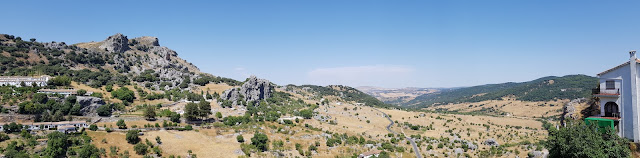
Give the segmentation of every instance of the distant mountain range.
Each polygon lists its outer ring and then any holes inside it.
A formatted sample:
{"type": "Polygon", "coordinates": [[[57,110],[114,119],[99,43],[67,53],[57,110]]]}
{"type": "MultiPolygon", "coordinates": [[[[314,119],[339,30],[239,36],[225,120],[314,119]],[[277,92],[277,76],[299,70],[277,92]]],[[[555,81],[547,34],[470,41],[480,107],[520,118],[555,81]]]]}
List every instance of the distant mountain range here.
{"type": "Polygon", "coordinates": [[[598,83],[597,78],[591,76],[581,75],[569,75],[561,77],[551,76],[541,78],[531,81],[518,83],[514,82],[495,84],[490,84],[470,87],[445,89],[431,88],[407,88],[395,89],[371,87],[358,87],[358,89],[377,98],[386,103],[393,104],[405,107],[412,107],[417,108],[441,105],[443,104],[467,102],[476,102],[488,100],[494,100],[509,96],[524,101],[547,101],[559,99],[572,99],[591,96],[591,88],[596,88],[598,83]]]}

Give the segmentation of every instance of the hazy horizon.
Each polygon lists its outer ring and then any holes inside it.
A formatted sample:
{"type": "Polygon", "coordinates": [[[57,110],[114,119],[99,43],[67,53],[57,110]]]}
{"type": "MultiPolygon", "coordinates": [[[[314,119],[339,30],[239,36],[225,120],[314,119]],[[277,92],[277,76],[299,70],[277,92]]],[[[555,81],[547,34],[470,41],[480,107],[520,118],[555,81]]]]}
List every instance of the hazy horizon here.
{"type": "Polygon", "coordinates": [[[445,2],[404,1],[400,2],[376,1],[282,1],[275,3],[256,1],[251,3],[235,2],[173,2],[147,3],[143,1],[78,2],[70,3],[46,1],[5,1],[5,11],[11,16],[5,16],[6,25],[0,25],[1,33],[16,35],[24,39],[35,38],[41,42],[60,41],[71,43],[100,41],[116,33],[121,33],[129,37],[150,36],[158,37],[161,45],[177,51],[179,56],[199,67],[201,71],[220,76],[242,80],[251,75],[268,79],[277,84],[347,85],[352,87],[367,86],[390,88],[417,87],[423,88],[442,87],[462,87],[509,82],[524,82],[547,76],[561,76],[579,74],[592,76],[628,60],[628,51],[638,49],[640,31],[636,27],[638,14],[632,6],[638,6],[638,1],[617,1],[613,3],[602,1],[543,1],[523,2],[519,1],[445,2]]]}

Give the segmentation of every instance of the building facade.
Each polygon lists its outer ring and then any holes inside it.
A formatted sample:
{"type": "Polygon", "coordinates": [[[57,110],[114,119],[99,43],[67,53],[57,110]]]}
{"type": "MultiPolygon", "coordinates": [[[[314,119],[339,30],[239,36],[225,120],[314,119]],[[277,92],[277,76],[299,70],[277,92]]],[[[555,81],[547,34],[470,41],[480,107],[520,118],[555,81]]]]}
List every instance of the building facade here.
{"type": "Polygon", "coordinates": [[[628,52],[630,56],[629,61],[617,66],[596,75],[599,77],[599,88],[593,92],[595,97],[600,98],[600,113],[597,117],[614,120],[615,127],[618,135],[627,138],[636,142],[640,142],[640,130],[638,127],[640,120],[639,114],[640,88],[640,68],[640,60],[637,59],[635,51],[628,52]]]}
{"type": "MultiPolygon", "coordinates": [[[[84,128],[88,128],[89,124],[83,121],[64,121],[60,122],[43,122],[25,123],[21,125],[25,128],[24,129],[31,131],[38,130],[45,130],[56,129],[60,127],[67,127],[84,128]]],[[[0,131],[4,131],[4,125],[8,124],[10,123],[0,123],[0,131]]]]}
{"type": "Polygon", "coordinates": [[[20,87],[22,82],[23,83],[27,86],[31,86],[35,84],[39,86],[46,86],[48,81],[52,78],[51,77],[46,75],[44,75],[39,77],[19,76],[0,76],[0,86],[13,86],[20,87]]]}

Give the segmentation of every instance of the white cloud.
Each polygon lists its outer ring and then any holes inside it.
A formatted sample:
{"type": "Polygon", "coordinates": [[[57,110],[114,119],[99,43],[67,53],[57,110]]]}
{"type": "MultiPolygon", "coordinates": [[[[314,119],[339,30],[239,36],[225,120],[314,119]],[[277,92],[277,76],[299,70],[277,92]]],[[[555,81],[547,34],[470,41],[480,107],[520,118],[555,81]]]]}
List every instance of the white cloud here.
{"type": "Polygon", "coordinates": [[[374,86],[393,87],[409,85],[411,83],[405,83],[411,80],[415,71],[412,67],[397,65],[370,65],[368,66],[336,67],[332,68],[318,68],[308,72],[307,74],[308,80],[311,84],[330,85],[338,84],[352,86],[374,86]]]}

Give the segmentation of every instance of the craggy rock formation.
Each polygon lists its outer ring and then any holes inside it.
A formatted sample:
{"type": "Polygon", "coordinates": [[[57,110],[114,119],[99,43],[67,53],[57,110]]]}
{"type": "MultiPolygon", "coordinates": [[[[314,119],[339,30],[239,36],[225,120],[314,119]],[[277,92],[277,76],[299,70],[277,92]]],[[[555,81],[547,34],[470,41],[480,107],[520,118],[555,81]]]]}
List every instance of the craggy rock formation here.
{"type": "Polygon", "coordinates": [[[156,46],[160,46],[159,43],[158,38],[149,36],[141,36],[143,37],[138,37],[131,40],[134,40],[141,45],[149,46],[150,47],[156,46]]]}
{"type": "Polygon", "coordinates": [[[224,91],[222,95],[221,94],[221,99],[226,100],[233,101],[232,105],[240,105],[239,100],[247,102],[253,102],[263,100],[271,97],[273,89],[274,89],[270,82],[265,79],[259,79],[255,76],[251,76],[240,88],[234,88],[224,91]]]}
{"type": "Polygon", "coordinates": [[[98,107],[105,105],[105,102],[101,99],[96,97],[78,96],[77,97],[77,101],[81,106],[82,107],[80,111],[83,116],[97,116],[97,115],[96,111],[98,107]]]}
{"type": "Polygon", "coordinates": [[[576,106],[577,106],[586,102],[588,100],[585,98],[577,98],[579,99],[574,99],[572,100],[568,103],[563,106],[563,112],[560,118],[561,120],[561,124],[564,125],[565,123],[565,119],[574,119],[572,120],[578,119],[582,116],[579,115],[581,115],[580,111],[577,111],[576,106]]]}
{"type": "Polygon", "coordinates": [[[129,49],[127,37],[119,33],[116,34],[111,36],[110,36],[104,41],[102,45],[99,46],[100,49],[105,49],[110,52],[113,52],[122,53],[128,50],[129,49]]]}

